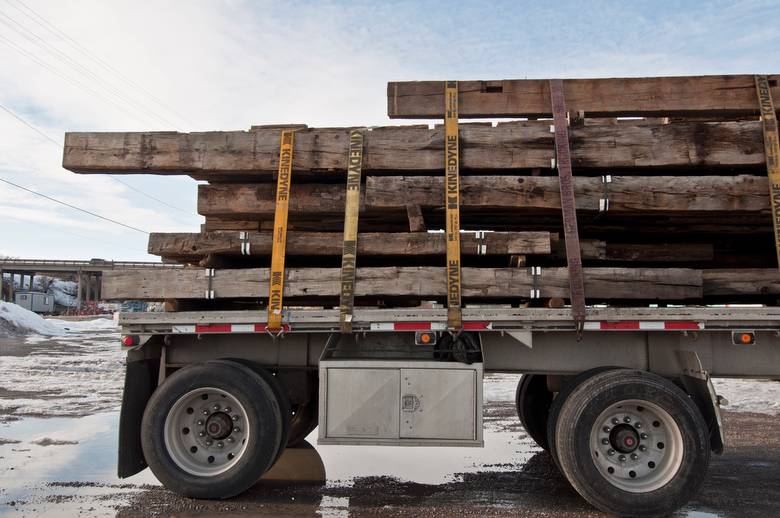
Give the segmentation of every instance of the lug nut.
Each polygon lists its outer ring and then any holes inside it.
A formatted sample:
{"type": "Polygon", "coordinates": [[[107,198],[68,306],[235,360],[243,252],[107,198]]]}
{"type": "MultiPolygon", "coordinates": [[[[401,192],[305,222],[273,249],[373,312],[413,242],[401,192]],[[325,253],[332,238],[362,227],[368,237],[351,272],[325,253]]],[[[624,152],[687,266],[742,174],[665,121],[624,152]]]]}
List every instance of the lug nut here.
{"type": "Polygon", "coordinates": [[[642,428],[642,424],[640,422],[636,422],[634,425],[634,426],[636,429],[640,429],[642,428]]]}
{"type": "Polygon", "coordinates": [[[645,433],[641,433],[640,436],[640,437],[642,440],[646,440],[648,437],[649,436],[645,433]]]}
{"type": "Polygon", "coordinates": [[[636,460],[638,459],[638,455],[634,453],[631,454],[631,458],[632,460],[636,460]]]}
{"type": "Polygon", "coordinates": [[[214,443],[210,440],[206,440],[205,443],[208,446],[210,446],[214,443]]]}
{"type": "Polygon", "coordinates": [[[202,420],[198,420],[196,424],[200,426],[202,426],[204,423],[204,421],[202,420]]]}
{"type": "Polygon", "coordinates": [[[645,452],[647,449],[648,448],[644,445],[640,445],[639,448],[639,449],[641,452],[645,452]]]}
{"type": "Polygon", "coordinates": [[[240,432],[240,428],[238,427],[234,427],[233,430],[234,433],[236,433],[240,432]]]}
{"type": "Polygon", "coordinates": [[[613,425],[615,425],[619,424],[620,421],[616,418],[613,418],[611,422],[612,422],[613,425]]]}
{"type": "Polygon", "coordinates": [[[233,421],[235,422],[239,420],[239,416],[238,415],[234,415],[232,418],[233,421]]]}
{"type": "Polygon", "coordinates": [[[608,445],[609,443],[609,439],[605,438],[604,437],[601,441],[602,444],[604,445],[608,445]]]}
{"type": "Polygon", "coordinates": [[[228,443],[233,443],[234,441],[235,440],[231,437],[229,437],[226,439],[228,443]]]}
{"type": "Polygon", "coordinates": [[[202,431],[198,433],[199,437],[205,437],[205,433],[202,431]]]}
{"type": "Polygon", "coordinates": [[[205,408],[202,412],[203,415],[205,416],[209,415],[209,411],[206,409],[205,408]]]}
{"type": "Polygon", "coordinates": [[[231,407],[225,407],[224,411],[227,413],[230,413],[232,411],[231,407]]]}
{"type": "Polygon", "coordinates": [[[619,461],[624,462],[626,461],[626,457],[625,455],[621,455],[618,457],[619,461]]]}
{"type": "Polygon", "coordinates": [[[218,448],[223,448],[224,444],[222,442],[218,442],[217,445],[218,448]]]}
{"type": "Polygon", "coordinates": [[[603,428],[603,432],[606,433],[610,433],[611,429],[609,426],[604,426],[603,428]]]}
{"type": "Polygon", "coordinates": [[[218,411],[220,407],[218,404],[214,404],[216,405],[213,405],[213,409],[214,411],[218,411]]]}
{"type": "Polygon", "coordinates": [[[623,420],[625,423],[629,423],[631,422],[631,418],[629,416],[625,416],[623,420]]]}
{"type": "Polygon", "coordinates": [[[613,449],[609,449],[607,453],[609,456],[613,456],[615,455],[615,451],[613,449]]]}

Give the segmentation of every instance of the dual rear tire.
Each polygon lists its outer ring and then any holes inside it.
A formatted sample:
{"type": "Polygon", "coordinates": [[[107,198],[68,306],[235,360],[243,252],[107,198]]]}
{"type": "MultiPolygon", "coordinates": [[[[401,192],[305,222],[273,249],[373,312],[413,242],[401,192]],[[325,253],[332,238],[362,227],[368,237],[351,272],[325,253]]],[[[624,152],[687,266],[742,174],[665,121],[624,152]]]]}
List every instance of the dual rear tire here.
{"type": "Polygon", "coordinates": [[[168,377],[154,393],[148,403],[142,420],[141,439],[145,459],[155,476],[168,488],[187,497],[211,499],[226,498],[237,495],[255,484],[276,461],[286,445],[290,430],[290,407],[278,382],[270,373],[258,371],[240,363],[226,359],[185,366],[168,377]]]}
{"type": "Polygon", "coordinates": [[[547,427],[547,443],[550,453],[563,474],[582,497],[599,509],[620,516],[646,517],[667,515],[684,504],[700,488],[705,476],[710,454],[709,432],[698,408],[686,393],[669,380],[645,371],[601,367],[576,376],[566,383],[550,406],[547,427]]]}

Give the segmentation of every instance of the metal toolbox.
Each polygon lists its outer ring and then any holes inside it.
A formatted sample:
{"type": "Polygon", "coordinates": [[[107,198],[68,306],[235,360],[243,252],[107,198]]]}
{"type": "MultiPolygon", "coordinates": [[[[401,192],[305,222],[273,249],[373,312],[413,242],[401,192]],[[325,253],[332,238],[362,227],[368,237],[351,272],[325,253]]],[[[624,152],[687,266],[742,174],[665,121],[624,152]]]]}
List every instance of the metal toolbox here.
{"type": "Polygon", "coordinates": [[[406,360],[321,360],[320,364],[319,421],[319,444],[362,444],[440,446],[482,446],[482,381],[483,371],[481,362],[468,365],[462,363],[406,360]]]}

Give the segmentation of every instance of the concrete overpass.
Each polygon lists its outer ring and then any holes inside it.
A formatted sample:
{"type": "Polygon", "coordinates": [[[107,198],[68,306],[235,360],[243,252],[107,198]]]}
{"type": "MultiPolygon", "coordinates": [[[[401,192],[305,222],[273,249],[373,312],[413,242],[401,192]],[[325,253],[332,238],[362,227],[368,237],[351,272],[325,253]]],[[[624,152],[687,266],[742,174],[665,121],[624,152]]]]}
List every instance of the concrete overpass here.
{"type": "Polygon", "coordinates": [[[138,269],[171,269],[182,268],[181,264],[170,264],[158,262],[109,261],[101,259],[81,260],[20,259],[0,259],[0,280],[5,273],[10,275],[10,286],[3,283],[0,292],[0,299],[4,301],[14,301],[14,281],[19,274],[19,286],[25,286],[25,279],[29,276],[29,286],[33,287],[35,276],[41,274],[56,275],[73,278],[78,284],[77,299],[80,307],[82,302],[100,300],[102,273],[107,270],[138,269]]]}

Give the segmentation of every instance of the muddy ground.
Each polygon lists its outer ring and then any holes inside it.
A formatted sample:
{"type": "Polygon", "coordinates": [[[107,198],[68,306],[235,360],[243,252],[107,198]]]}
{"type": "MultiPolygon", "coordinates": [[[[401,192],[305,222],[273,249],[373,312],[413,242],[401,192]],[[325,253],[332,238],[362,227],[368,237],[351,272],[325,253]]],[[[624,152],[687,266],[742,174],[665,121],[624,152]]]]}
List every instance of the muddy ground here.
{"type": "MultiPolygon", "coordinates": [[[[121,482],[115,475],[117,408],[121,381],[121,354],[116,346],[117,332],[104,330],[48,339],[26,337],[0,340],[0,516],[184,516],[207,515],[326,516],[538,516],[587,517],[606,516],[584,503],[560,474],[547,454],[534,445],[519,425],[510,399],[518,377],[493,376],[486,379],[485,448],[415,448],[324,446],[318,448],[328,474],[324,485],[261,483],[239,497],[226,501],[200,501],[182,498],[162,488],[148,470],[121,482]],[[15,380],[16,390],[9,386],[8,380],[15,380]]],[[[724,413],[728,447],[724,456],[714,456],[703,489],[677,516],[704,517],[780,516],[780,416],[741,411],[724,413]]],[[[772,385],[759,385],[765,396],[773,397],[772,385]]],[[[316,432],[308,440],[316,445],[316,432]]]]}

